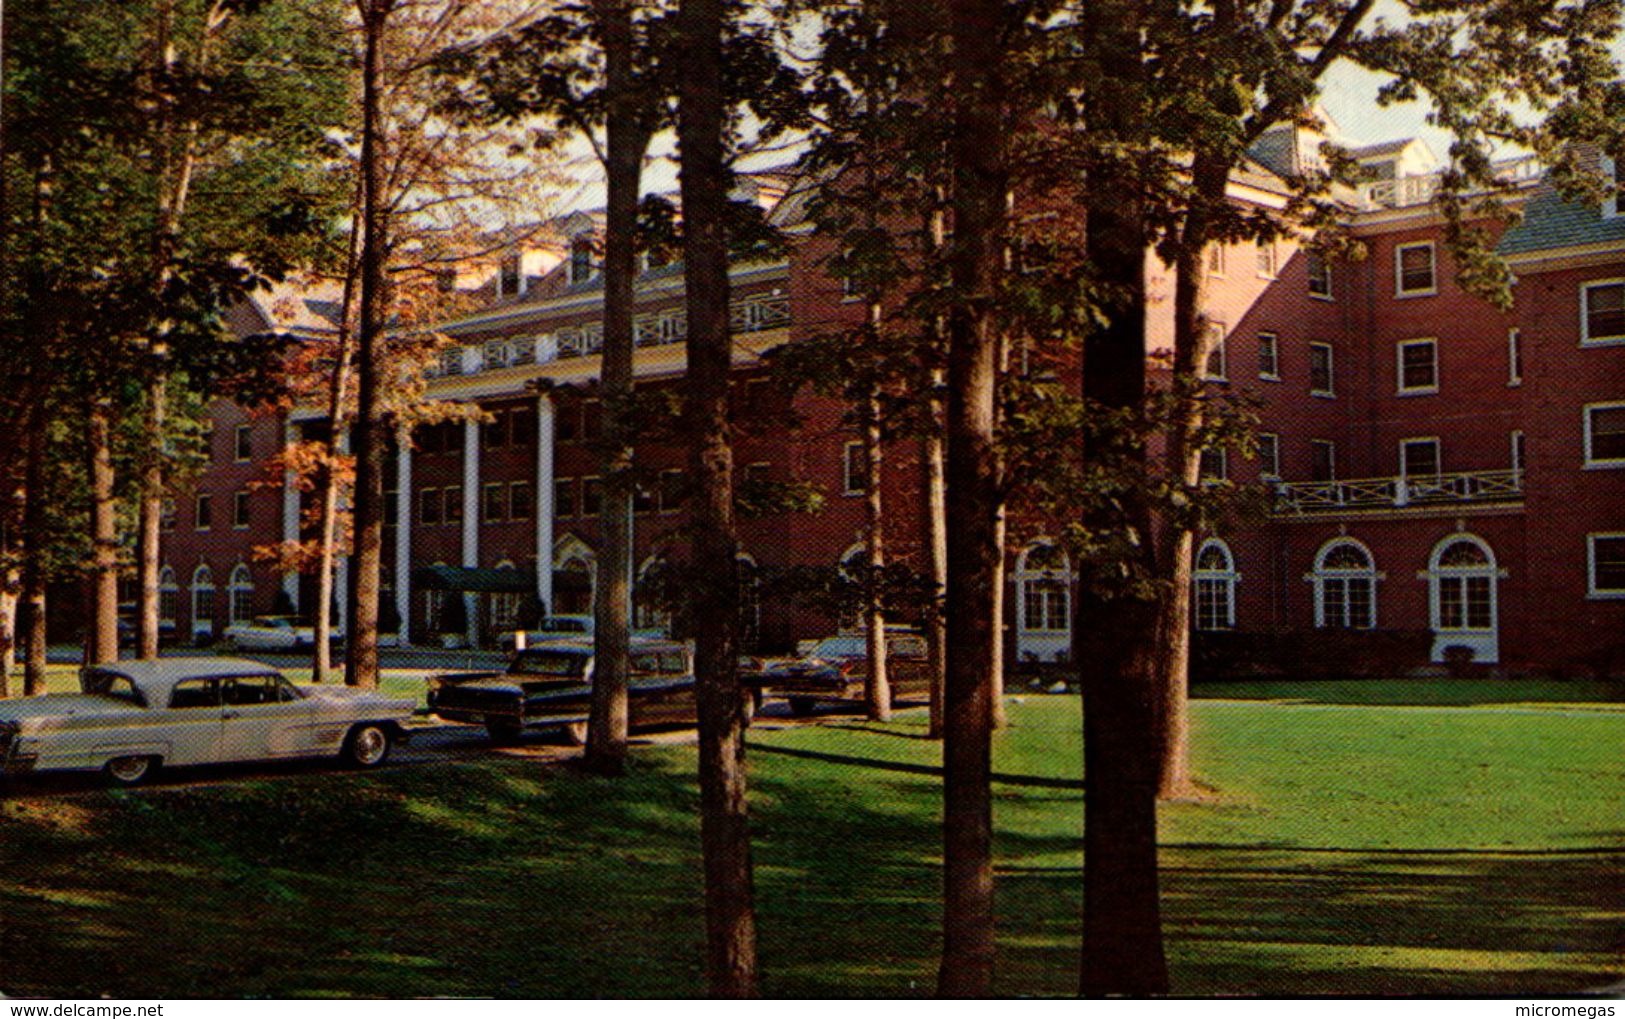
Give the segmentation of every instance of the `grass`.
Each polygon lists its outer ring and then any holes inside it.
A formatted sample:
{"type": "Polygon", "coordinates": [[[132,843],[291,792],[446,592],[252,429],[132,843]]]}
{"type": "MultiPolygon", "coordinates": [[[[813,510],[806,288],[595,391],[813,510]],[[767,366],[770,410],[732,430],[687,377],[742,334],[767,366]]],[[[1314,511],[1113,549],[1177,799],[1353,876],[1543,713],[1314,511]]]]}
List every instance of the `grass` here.
{"type": "MultiPolygon", "coordinates": [[[[605,780],[504,755],[362,775],[302,770],[211,785],[161,785],[135,793],[18,794],[0,806],[0,992],[52,996],[322,995],[677,996],[701,993],[699,879],[693,747],[646,746],[626,779],[605,780]]],[[[1323,691],[1317,702],[1205,697],[1194,703],[1195,770],[1215,791],[1205,802],[1170,804],[1162,812],[1164,916],[1175,989],[1186,994],[1517,994],[1576,991],[1618,981],[1621,970],[1625,718],[1609,704],[1517,693],[1517,710],[1473,705],[1494,692],[1460,686],[1445,705],[1338,704],[1347,691],[1323,691]]],[[[751,768],[764,990],[774,996],[917,995],[932,989],[939,917],[938,750],[915,710],[882,727],[843,717],[822,726],[752,730],[751,768]]],[[[1080,885],[1081,753],[1077,699],[1035,696],[1015,702],[995,755],[1001,993],[1066,995],[1075,981],[1080,885]]]]}

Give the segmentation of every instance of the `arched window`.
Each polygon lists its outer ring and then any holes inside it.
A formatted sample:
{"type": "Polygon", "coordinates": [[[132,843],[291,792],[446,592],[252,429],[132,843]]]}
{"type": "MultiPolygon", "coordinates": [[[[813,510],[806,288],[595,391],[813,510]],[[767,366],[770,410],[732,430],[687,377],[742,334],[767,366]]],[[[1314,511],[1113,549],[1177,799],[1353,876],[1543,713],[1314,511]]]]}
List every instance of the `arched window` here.
{"type": "Polygon", "coordinates": [[[254,586],[251,572],[245,564],[239,564],[233,570],[230,577],[228,590],[229,600],[229,621],[233,624],[246,620],[253,615],[253,596],[254,586]]]}
{"type": "Polygon", "coordinates": [[[1040,542],[1029,546],[1018,559],[1015,577],[1019,594],[1018,617],[1022,631],[1030,633],[1067,633],[1070,629],[1070,569],[1068,557],[1058,546],[1048,542],[1040,542]]]}
{"type": "Polygon", "coordinates": [[[867,572],[867,548],[862,542],[854,544],[844,551],[837,565],[840,584],[844,594],[841,600],[842,611],[838,628],[849,631],[864,630],[865,591],[867,572]]]}
{"type": "Polygon", "coordinates": [[[1458,535],[1441,542],[1434,550],[1429,569],[1433,590],[1434,629],[1441,631],[1489,631],[1495,627],[1495,582],[1497,575],[1495,560],[1488,546],[1475,536],[1458,535]]]}
{"type": "Polygon", "coordinates": [[[192,595],[192,629],[194,634],[212,634],[214,623],[214,599],[215,589],[210,568],[206,565],[200,565],[193,574],[191,587],[192,595]]]}
{"type": "Polygon", "coordinates": [[[160,572],[158,610],[160,626],[167,625],[173,630],[178,617],[179,587],[175,571],[172,567],[166,566],[160,572]]]}
{"type": "Polygon", "coordinates": [[[1234,560],[1228,547],[1221,539],[1213,538],[1203,542],[1196,556],[1193,575],[1194,597],[1194,625],[1197,630],[1220,630],[1233,628],[1235,624],[1235,586],[1239,579],[1234,567],[1234,560]]]}
{"type": "Polygon", "coordinates": [[[1375,626],[1375,583],[1380,578],[1375,569],[1372,555],[1364,545],[1352,539],[1338,538],[1325,544],[1316,557],[1312,579],[1316,592],[1315,621],[1317,627],[1328,628],[1369,629],[1375,626]]]}

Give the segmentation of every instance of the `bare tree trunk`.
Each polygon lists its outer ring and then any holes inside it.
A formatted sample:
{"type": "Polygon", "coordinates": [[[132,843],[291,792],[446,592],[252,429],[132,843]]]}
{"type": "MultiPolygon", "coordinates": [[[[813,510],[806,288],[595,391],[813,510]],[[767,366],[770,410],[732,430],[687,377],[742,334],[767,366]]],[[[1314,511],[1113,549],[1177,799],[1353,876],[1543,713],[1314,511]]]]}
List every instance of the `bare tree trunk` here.
{"type": "Polygon", "coordinates": [[[636,237],[642,162],[649,139],[633,88],[633,12],[629,0],[594,0],[593,11],[605,50],[607,207],[604,252],[604,339],[602,373],[600,472],[604,484],[599,520],[603,536],[595,607],[593,691],[585,765],[596,774],[622,774],[627,753],[629,714],[628,698],[631,597],[630,574],[634,556],[631,518],[635,488],[632,432],[636,237]]]}
{"type": "MultiPolygon", "coordinates": [[[[992,585],[993,604],[992,609],[993,644],[990,667],[990,695],[992,724],[995,730],[1006,726],[1007,720],[1004,702],[1005,670],[1007,651],[1005,645],[1007,637],[1005,621],[1007,602],[1007,576],[1005,551],[1007,542],[1007,509],[1002,497],[996,507],[995,534],[994,540],[998,553],[992,585]]],[[[1001,467],[1001,488],[1003,471],[1001,467]]]]}
{"type": "Polygon", "coordinates": [[[46,692],[47,643],[46,612],[47,579],[43,562],[48,544],[48,496],[45,490],[46,464],[49,448],[49,415],[43,397],[28,433],[25,478],[27,501],[24,508],[22,543],[22,590],[20,598],[18,627],[25,651],[24,693],[29,697],[46,692]]]}
{"type": "MultiPolygon", "coordinates": [[[[1152,542],[1142,541],[1129,561],[1110,564],[1080,585],[1073,657],[1083,668],[1085,765],[1083,953],[1080,986],[1083,993],[1140,995],[1165,992],[1169,984],[1162,941],[1158,884],[1155,738],[1159,623],[1159,600],[1144,591],[1159,575],[1152,542]],[[1117,582],[1124,567],[1138,583],[1117,582]]],[[[1145,296],[1144,253],[1150,236],[1138,205],[1104,180],[1091,182],[1087,246],[1090,262],[1102,276],[1102,293],[1114,296],[1103,309],[1107,323],[1084,338],[1083,396],[1094,404],[1113,411],[1138,411],[1146,401],[1145,296]]],[[[1120,143],[1140,137],[1146,126],[1134,103],[1142,74],[1135,3],[1123,0],[1097,6],[1090,25],[1104,75],[1117,84],[1116,102],[1102,105],[1098,129],[1120,143]]],[[[1136,476],[1143,476],[1147,453],[1141,444],[1118,469],[1124,476],[1120,505],[1102,505],[1091,512],[1093,526],[1149,535],[1152,513],[1136,476]]]]}
{"type": "Polygon", "coordinates": [[[950,4],[953,79],[958,93],[952,147],[954,229],[949,251],[954,299],[949,317],[947,493],[948,551],[947,623],[949,644],[944,703],[944,928],[938,994],[945,997],[987,997],[993,992],[994,954],[991,767],[992,692],[990,668],[996,645],[993,616],[999,553],[996,542],[996,508],[999,498],[996,414],[999,338],[993,298],[1002,265],[1007,227],[1005,208],[1007,181],[1001,39],[1004,5],[996,0],[955,0],[950,4]]]}
{"type": "MultiPolygon", "coordinates": [[[[329,426],[322,477],[316,595],[316,603],[313,609],[313,649],[312,680],[316,683],[325,683],[332,669],[332,611],[337,553],[341,485],[339,473],[356,327],[356,294],[363,226],[361,205],[362,189],[357,187],[357,202],[351,217],[351,236],[346,258],[333,377],[329,392],[328,411],[329,426]]],[[[410,513],[410,506],[400,506],[398,513],[410,513]]],[[[397,572],[404,569],[406,564],[396,563],[397,572]]],[[[410,441],[410,436],[402,436],[402,442],[410,441]]]]}
{"type": "MultiPolygon", "coordinates": [[[[865,616],[867,667],[865,690],[867,717],[874,721],[889,721],[892,713],[891,695],[888,673],[884,592],[885,551],[884,546],[884,501],[882,488],[884,458],[880,400],[877,392],[871,391],[863,406],[863,450],[865,458],[866,563],[865,616]]],[[[876,301],[870,305],[870,324],[878,324],[880,305],[876,301]]]]}
{"type": "Polygon", "coordinates": [[[695,636],[700,732],[701,837],[705,872],[708,988],[713,997],[742,998],[758,994],[757,953],[744,739],[747,721],[738,676],[737,546],[733,502],[733,462],[728,415],[728,379],[731,363],[726,215],[730,174],[724,158],[725,100],[723,73],[723,37],[727,5],[725,0],[681,0],[678,17],[682,57],[679,91],[679,134],[688,328],[685,412],[693,472],[699,487],[693,519],[693,604],[695,617],[707,621],[695,636]]]}
{"type": "Polygon", "coordinates": [[[360,171],[363,191],[363,237],[360,260],[360,315],[357,358],[358,396],[354,436],[356,467],[353,512],[355,542],[348,615],[346,682],[350,686],[377,687],[379,677],[378,627],[382,553],[382,473],[385,441],[379,415],[378,370],[387,316],[385,264],[389,249],[385,190],[387,157],[382,112],[385,30],[396,0],[359,0],[363,33],[362,138],[360,171]]]}
{"type": "Polygon", "coordinates": [[[91,612],[87,625],[85,655],[87,664],[93,665],[118,661],[118,537],[111,427],[112,415],[111,399],[93,396],[87,409],[87,452],[90,501],[89,508],[92,548],[89,578],[91,612]]]}
{"type": "Polygon", "coordinates": [[[137,557],[138,561],[137,652],[141,660],[156,660],[159,652],[161,545],[161,527],[164,500],[163,435],[166,425],[167,384],[161,373],[150,380],[147,389],[146,427],[151,445],[147,451],[139,507],[137,557]]]}
{"type": "MultiPolygon", "coordinates": [[[[946,510],[946,410],[944,398],[946,379],[943,369],[932,368],[929,381],[927,433],[924,442],[925,475],[926,537],[932,583],[932,593],[926,631],[930,675],[929,738],[940,739],[943,733],[944,699],[947,665],[947,633],[946,604],[948,577],[948,544],[946,510]]],[[[933,204],[928,218],[926,234],[929,257],[935,260],[944,249],[946,237],[946,199],[941,186],[933,189],[933,204]]],[[[942,316],[934,314],[929,323],[929,346],[934,355],[941,347],[946,330],[942,316]]]]}

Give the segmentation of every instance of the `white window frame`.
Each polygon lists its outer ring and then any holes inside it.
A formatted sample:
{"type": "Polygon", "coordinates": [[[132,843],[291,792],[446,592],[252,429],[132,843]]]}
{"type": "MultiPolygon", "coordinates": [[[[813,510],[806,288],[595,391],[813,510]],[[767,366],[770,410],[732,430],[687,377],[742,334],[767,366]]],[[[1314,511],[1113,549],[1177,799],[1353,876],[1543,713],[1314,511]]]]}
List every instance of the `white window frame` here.
{"type": "Polygon", "coordinates": [[[198,493],[194,499],[194,520],[193,529],[197,532],[209,532],[212,528],[212,493],[198,493]],[[206,516],[200,512],[203,506],[207,506],[210,510],[206,516]]]}
{"type": "Polygon", "coordinates": [[[1592,280],[1581,284],[1579,293],[1580,307],[1579,329],[1580,333],[1580,345],[1584,347],[1596,347],[1620,345],[1625,344],[1625,333],[1599,337],[1591,337],[1589,330],[1589,295],[1592,290],[1615,286],[1625,287],[1625,277],[1619,278],[1592,280]]]}
{"type": "Polygon", "coordinates": [[[255,588],[251,572],[246,564],[239,563],[231,572],[228,582],[228,622],[232,625],[253,617],[252,596],[255,588]],[[246,600],[246,605],[242,606],[247,611],[239,612],[239,596],[246,600]]]}
{"type": "Polygon", "coordinates": [[[1397,244],[1394,249],[1394,296],[1400,299],[1436,295],[1438,291],[1438,272],[1437,255],[1433,241],[1421,241],[1397,244]],[[1408,289],[1404,287],[1403,266],[1402,261],[1404,252],[1424,248],[1429,252],[1429,284],[1426,288],[1408,289]]]}
{"type": "Polygon", "coordinates": [[[1257,244],[1256,261],[1256,274],[1257,278],[1273,280],[1277,278],[1279,267],[1279,252],[1274,240],[1261,241],[1257,244]]]}
{"type": "Polygon", "coordinates": [[[1227,277],[1227,263],[1228,259],[1226,247],[1222,242],[1211,242],[1205,254],[1204,259],[1207,275],[1214,278],[1223,279],[1227,277]]]}
{"type": "Polygon", "coordinates": [[[1429,582],[1430,627],[1436,635],[1497,634],[1499,617],[1498,594],[1498,581],[1502,575],[1492,547],[1481,537],[1465,532],[1458,532],[1441,539],[1431,552],[1426,576],[1429,582]],[[1449,627],[1444,626],[1442,588],[1446,583],[1463,581],[1469,578],[1488,579],[1490,625],[1486,627],[1470,626],[1471,611],[1466,586],[1461,590],[1463,621],[1461,626],[1449,627]],[[1468,566],[1441,566],[1442,554],[1460,542],[1476,546],[1485,556],[1484,565],[1468,566]]]}
{"type": "Polygon", "coordinates": [[[1508,332],[1508,388],[1521,386],[1523,380],[1522,365],[1521,331],[1517,328],[1510,328],[1508,332]]]}
{"type": "Polygon", "coordinates": [[[1408,481],[1414,478],[1436,478],[1443,473],[1442,452],[1442,443],[1438,436],[1417,436],[1401,438],[1398,443],[1398,455],[1399,475],[1408,481]],[[1408,449],[1414,445],[1432,445],[1436,471],[1430,475],[1415,475],[1410,467],[1408,449]]]}
{"type": "Polygon", "coordinates": [[[173,629],[177,622],[180,588],[175,570],[166,564],[160,572],[158,605],[160,625],[167,624],[173,629]]]}
{"type": "Polygon", "coordinates": [[[1218,538],[1209,538],[1200,545],[1193,560],[1192,581],[1191,623],[1194,629],[1205,631],[1234,629],[1236,624],[1236,586],[1242,577],[1235,567],[1235,559],[1226,542],[1218,538]],[[1204,582],[1221,584],[1224,592],[1226,621],[1224,627],[1205,627],[1201,625],[1201,591],[1204,582]],[[1215,548],[1223,552],[1227,567],[1222,570],[1209,570],[1201,568],[1200,564],[1205,553],[1215,548]]]}
{"type": "Polygon", "coordinates": [[[1229,481],[1228,460],[1228,449],[1224,447],[1205,449],[1201,451],[1201,458],[1211,457],[1217,468],[1217,474],[1201,474],[1199,465],[1199,482],[1205,485],[1209,485],[1229,481]]]}
{"type": "Polygon", "coordinates": [[[864,464],[862,459],[864,444],[860,441],[849,441],[843,445],[842,460],[842,495],[847,496],[858,496],[866,493],[864,464]],[[855,454],[857,458],[857,470],[854,472],[854,458],[855,454]],[[854,474],[858,475],[854,486],[854,474]]]}
{"type": "Polygon", "coordinates": [[[1049,539],[1039,539],[1028,545],[1022,552],[1016,564],[1015,577],[1019,602],[1017,609],[1017,624],[1023,634],[1070,634],[1072,614],[1071,589],[1072,574],[1069,556],[1049,539]],[[1060,556],[1060,566],[1056,568],[1028,568],[1031,555],[1041,549],[1054,549],[1060,556]],[[1028,625],[1028,605],[1035,597],[1036,592],[1030,588],[1037,584],[1044,584],[1042,597],[1044,604],[1040,612],[1042,625],[1034,628],[1028,625]],[[1054,619],[1052,598],[1058,583],[1061,627],[1047,626],[1054,619]]]}
{"type": "Polygon", "coordinates": [[[1516,428],[1509,433],[1509,448],[1511,468],[1515,471],[1522,472],[1526,455],[1525,444],[1525,432],[1516,428]]]}
{"type": "Polygon", "coordinates": [[[1257,435],[1259,443],[1260,476],[1261,480],[1280,480],[1280,437],[1279,433],[1262,432],[1257,435]],[[1265,443],[1266,438],[1269,442],[1265,443]]]}
{"type": "Polygon", "coordinates": [[[1605,219],[1616,218],[1621,215],[1621,185],[1625,183],[1619,179],[1616,161],[1611,157],[1604,155],[1601,159],[1601,168],[1610,186],[1609,197],[1604,199],[1601,205],[1601,216],[1605,219]]]}
{"type": "Polygon", "coordinates": [[[253,457],[252,446],[252,425],[237,425],[234,431],[233,437],[234,445],[233,449],[234,463],[250,463],[253,457]],[[245,439],[248,450],[246,456],[244,453],[245,439]]]}
{"type": "Polygon", "coordinates": [[[233,493],[232,516],[232,529],[237,530],[248,530],[252,524],[252,514],[251,491],[247,488],[238,490],[233,493]]]}
{"type": "Polygon", "coordinates": [[[1313,571],[1305,579],[1311,582],[1314,588],[1314,625],[1318,629],[1375,630],[1378,625],[1378,607],[1377,586],[1386,576],[1375,567],[1375,557],[1363,542],[1341,534],[1326,541],[1315,554],[1313,571]],[[1328,626],[1326,619],[1326,607],[1325,592],[1328,581],[1346,581],[1354,579],[1368,579],[1368,625],[1361,627],[1346,626],[1349,603],[1345,586],[1344,621],[1335,626],[1328,626]],[[1344,544],[1354,545],[1364,553],[1368,566],[1362,569],[1328,568],[1323,564],[1331,551],[1344,544]]]}
{"type": "Polygon", "coordinates": [[[213,632],[215,620],[214,596],[216,589],[212,579],[212,570],[205,564],[201,564],[194,571],[190,588],[191,612],[191,628],[194,638],[200,631],[213,632]],[[199,595],[207,594],[209,602],[209,611],[206,617],[199,612],[199,595]]]}
{"type": "Polygon", "coordinates": [[[1310,352],[1310,396],[1329,399],[1336,397],[1336,382],[1335,349],[1331,343],[1323,341],[1313,341],[1308,344],[1310,352]],[[1327,352],[1326,362],[1328,388],[1315,390],[1313,380],[1314,351],[1318,348],[1323,349],[1327,352]]]}
{"type": "Polygon", "coordinates": [[[1257,334],[1259,359],[1258,377],[1262,380],[1277,382],[1282,381],[1280,370],[1280,354],[1279,335],[1271,331],[1262,331],[1257,334]],[[1271,371],[1265,371],[1263,352],[1266,347],[1266,337],[1268,348],[1270,352],[1271,371]]]}
{"type": "Polygon", "coordinates": [[[1625,401],[1609,401],[1586,404],[1582,409],[1584,468],[1589,469],[1618,469],[1625,468],[1625,457],[1598,459],[1592,455],[1592,415],[1595,410],[1618,410],[1625,411],[1625,401]]]}
{"type": "Polygon", "coordinates": [[[1332,267],[1330,260],[1324,257],[1310,252],[1306,257],[1307,293],[1311,299],[1321,300],[1330,302],[1335,300],[1332,267]],[[1317,277],[1313,270],[1317,260],[1322,268],[1325,287],[1324,291],[1317,290],[1315,285],[1317,277]]]}
{"type": "Polygon", "coordinates": [[[1205,345],[1207,349],[1202,365],[1202,376],[1204,381],[1215,382],[1228,382],[1228,359],[1227,351],[1228,329],[1226,323],[1216,320],[1206,322],[1205,345]],[[1217,371],[1213,370],[1216,353],[1217,371]]]}
{"type": "Polygon", "coordinates": [[[1396,391],[1398,395],[1407,396],[1438,394],[1440,387],[1440,375],[1439,352],[1437,340],[1432,338],[1423,338],[1400,341],[1396,344],[1396,391]],[[1431,350],[1431,382],[1420,386],[1407,385],[1405,374],[1405,355],[1408,348],[1425,346],[1431,350]]]}
{"type": "Polygon", "coordinates": [[[1599,589],[1597,585],[1596,568],[1596,539],[1615,539],[1625,541],[1625,531],[1587,533],[1587,598],[1593,600],[1625,600],[1625,588],[1616,589],[1612,588],[1599,589]]]}

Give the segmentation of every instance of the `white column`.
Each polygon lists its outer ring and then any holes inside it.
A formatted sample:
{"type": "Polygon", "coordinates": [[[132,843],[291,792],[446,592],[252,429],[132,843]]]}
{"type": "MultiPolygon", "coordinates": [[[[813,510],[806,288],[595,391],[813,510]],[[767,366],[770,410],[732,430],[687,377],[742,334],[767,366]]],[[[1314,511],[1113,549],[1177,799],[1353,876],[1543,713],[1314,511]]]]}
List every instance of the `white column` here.
{"type": "Polygon", "coordinates": [[[394,574],[396,607],[400,622],[398,638],[399,645],[403,647],[410,645],[411,567],[411,536],[413,499],[411,479],[412,462],[410,436],[404,433],[398,439],[397,466],[397,485],[395,551],[395,567],[394,574]]]}
{"type": "MultiPolygon", "coordinates": [[[[349,631],[348,620],[351,556],[347,553],[338,557],[336,562],[333,591],[336,604],[335,625],[348,637],[349,631]]],[[[338,452],[347,456],[351,452],[350,432],[347,427],[338,437],[338,452]]],[[[342,495],[338,505],[341,511],[349,510],[351,501],[342,495]]]]}
{"type": "MultiPolygon", "coordinates": [[[[283,477],[282,520],[282,541],[290,544],[298,542],[300,538],[300,494],[297,483],[297,477],[292,470],[285,470],[283,477]]],[[[300,611],[299,598],[299,574],[290,571],[282,577],[282,589],[290,598],[296,611],[300,611]]],[[[294,444],[297,431],[295,424],[290,417],[284,424],[284,450],[288,449],[294,444]]]]}
{"type": "MultiPolygon", "coordinates": [[[[462,565],[470,568],[478,566],[478,552],[481,497],[480,486],[480,422],[471,420],[465,422],[464,435],[462,565]]],[[[476,594],[465,591],[464,597],[470,647],[477,646],[479,629],[476,594]]]]}
{"type": "Polygon", "coordinates": [[[547,613],[554,614],[552,567],[555,511],[554,453],[556,409],[552,397],[545,393],[538,397],[538,416],[536,491],[536,534],[537,596],[547,613]]]}

